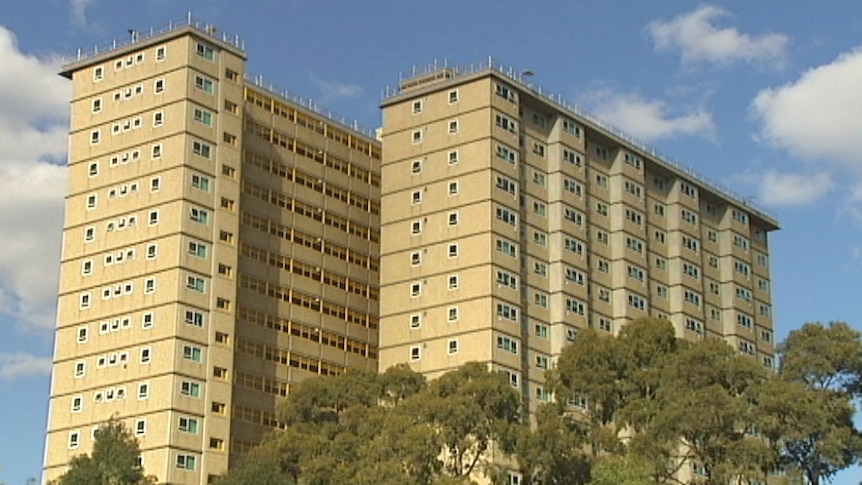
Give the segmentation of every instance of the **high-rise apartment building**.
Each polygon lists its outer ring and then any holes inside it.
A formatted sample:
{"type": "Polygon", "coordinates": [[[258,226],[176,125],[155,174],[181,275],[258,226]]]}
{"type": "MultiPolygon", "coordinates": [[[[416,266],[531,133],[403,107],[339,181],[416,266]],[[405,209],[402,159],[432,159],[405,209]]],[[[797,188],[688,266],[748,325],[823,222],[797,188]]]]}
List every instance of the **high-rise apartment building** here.
{"type": "Polygon", "coordinates": [[[466,70],[436,69],[407,78],[383,103],[383,166],[381,248],[380,369],[403,362],[432,378],[469,361],[485,362],[508,375],[531,409],[551,398],[543,377],[563,348],[584,327],[615,335],[627,322],[646,315],[670,319],[679,336],[690,339],[720,337],[769,368],[775,366],[767,234],[779,227],[774,219],[573,107],[528,85],[518,76],[490,63],[466,70]]]}
{"type": "Polygon", "coordinates": [[[45,461],[45,479],[63,474],[71,457],[89,451],[98,426],[111,416],[125,423],[140,441],[144,469],[161,483],[204,485],[223,472],[278,423],[276,409],[293,384],[309,376],[338,374],[349,368],[378,369],[404,363],[432,378],[471,360],[505,372],[530,409],[551,398],[543,375],[580,329],[591,328],[614,335],[630,320],[650,315],[669,319],[684,339],[721,338],[771,368],[774,362],[767,233],[778,228],[776,220],[560,100],[546,95],[490,62],[473,70],[435,69],[409,78],[383,101],[383,147],[373,136],[329,119],[304,104],[266,88],[246,74],[243,44],[190,19],[147,34],[133,32],[128,42],[80,55],[60,73],[72,81],[69,169],[54,366],[45,461]]]}
{"type": "Polygon", "coordinates": [[[231,462],[277,424],[276,409],[291,385],[308,376],[338,374],[348,367],[377,369],[380,143],[370,135],[337,123],[307,107],[245,79],[245,54],[240,43],[190,19],[149,34],[133,33],[127,42],[80,56],[61,70],[73,82],[69,159],[69,190],[65,211],[58,318],[45,461],[45,480],[64,473],[71,457],[89,451],[99,425],[112,416],[125,423],[140,441],[144,469],[161,483],[203,485],[226,471],[231,462]]]}

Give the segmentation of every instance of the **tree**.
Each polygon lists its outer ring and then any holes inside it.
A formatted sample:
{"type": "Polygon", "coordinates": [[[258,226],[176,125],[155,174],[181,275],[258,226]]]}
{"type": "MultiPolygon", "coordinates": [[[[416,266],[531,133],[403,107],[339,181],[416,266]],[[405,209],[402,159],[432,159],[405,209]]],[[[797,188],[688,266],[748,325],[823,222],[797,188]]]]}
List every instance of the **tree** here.
{"type": "Polygon", "coordinates": [[[83,455],[74,457],[71,461],[69,470],[56,481],[56,485],[89,485],[94,483],[109,485],[143,485],[155,483],[155,479],[151,477],[145,477],[143,469],[139,466],[140,452],[138,442],[131,433],[121,422],[112,419],[98,428],[91,456],[83,455]]]}
{"type": "Polygon", "coordinates": [[[593,467],[591,473],[592,477],[587,485],[652,485],[655,483],[651,477],[649,467],[644,463],[630,456],[608,456],[597,461],[593,467]]]}
{"type": "Polygon", "coordinates": [[[852,400],[860,395],[860,367],[862,363],[862,336],[843,322],[834,322],[825,327],[818,323],[808,323],[791,333],[779,348],[781,358],[780,377],[783,382],[774,384],[778,389],[772,396],[763,396],[764,404],[778,420],[770,422],[775,428],[770,439],[783,464],[800,470],[811,485],[818,485],[856,462],[862,452],[862,437],[852,421],[855,410],[852,400]]]}

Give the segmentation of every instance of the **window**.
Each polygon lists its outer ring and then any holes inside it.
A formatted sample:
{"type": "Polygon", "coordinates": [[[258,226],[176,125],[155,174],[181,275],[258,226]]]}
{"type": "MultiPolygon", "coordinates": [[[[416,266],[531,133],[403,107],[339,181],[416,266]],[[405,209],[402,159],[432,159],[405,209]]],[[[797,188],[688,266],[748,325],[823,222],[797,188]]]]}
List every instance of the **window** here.
{"type": "Polygon", "coordinates": [[[566,250],[573,252],[579,255],[583,255],[584,249],[583,243],[577,240],[572,238],[566,237],[564,241],[564,245],[566,250]]]}
{"type": "Polygon", "coordinates": [[[80,309],[86,309],[90,308],[91,304],[91,293],[87,292],[80,295],[79,306],[80,309]]]}
{"type": "Polygon", "coordinates": [[[206,282],[203,278],[195,276],[189,275],[187,279],[186,287],[197,292],[202,293],[206,292],[206,282]]]}
{"type": "Polygon", "coordinates": [[[534,332],[537,337],[545,339],[549,339],[549,327],[544,324],[536,324],[534,328],[534,332]]]}
{"type": "Polygon", "coordinates": [[[196,458],[194,455],[184,454],[178,454],[177,457],[176,465],[178,469],[187,470],[192,471],[196,469],[196,458]]]}
{"type": "Polygon", "coordinates": [[[539,231],[534,231],[533,236],[533,242],[540,246],[545,247],[547,246],[548,242],[547,234],[539,231]]]}
{"type": "Polygon", "coordinates": [[[418,346],[412,346],[409,350],[410,356],[410,360],[412,361],[416,361],[420,360],[421,356],[421,348],[418,346]]]}
{"type": "Polygon", "coordinates": [[[749,316],[741,313],[736,315],[737,317],[737,324],[744,328],[751,330],[753,326],[753,319],[749,316]]]}
{"type": "Polygon", "coordinates": [[[545,157],[546,149],[545,145],[542,143],[537,142],[533,142],[532,147],[532,152],[537,155],[541,157],[545,157]]]}
{"type": "Polygon", "coordinates": [[[585,305],[581,302],[575,299],[567,298],[566,301],[566,311],[580,315],[584,315],[585,311],[585,305]]]}
{"type": "Polygon", "coordinates": [[[100,81],[104,79],[104,67],[102,66],[98,66],[94,68],[93,73],[93,81],[96,82],[100,81]]]}
{"type": "Polygon", "coordinates": [[[154,278],[147,278],[144,282],[144,293],[147,294],[151,294],[155,292],[156,288],[156,279],[154,278]]]}
{"type": "Polygon", "coordinates": [[[148,244],[146,248],[146,259],[151,260],[156,258],[157,256],[157,248],[158,248],[157,244],[148,244]]]}
{"type": "Polygon", "coordinates": [[[74,396],[71,400],[71,412],[75,413],[77,412],[81,412],[83,408],[83,397],[79,395],[78,396],[74,396]]]}
{"type": "Polygon", "coordinates": [[[199,363],[203,362],[203,352],[201,348],[189,345],[185,345],[183,348],[182,355],[184,359],[199,363]]]}
{"type": "Polygon", "coordinates": [[[151,159],[156,159],[161,158],[162,152],[162,146],[161,144],[157,144],[152,146],[151,159]]]}
{"type": "Polygon", "coordinates": [[[187,381],[181,381],[180,391],[181,395],[194,398],[200,398],[201,394],[201,385],[198,383],[187,381]]]}
{"type": "Polygon", "coordinates": [[[86,365],[84,361],[79,361],[75,363],[74,368],[74,377],[77,378],[81,378],[85,376],[86,370],[86,365]]]}
{"type": "Polygon", "coordinates": [[[496,156],[512,164],[517,164],[517,152],[509,147],[502,145],[496,145],[496,156]]]}
{"type": "Polygon", "coordinates": [[[544,308],[548,308],[548,295],[540,292],[534,292],[534,301],[535,305],[544,308]]]}
{"type": "Polygon", "coordinates": [[[147,312],[142,315],[142,329],[149,329],[153,327],[154,321],[154,314],[151,312],[147,312]]]}
{"type": "Polygon", "coordinates": [[[143,400],[148,399],[149,395],[149,383],[139,383],[138,385],[138,389],[137,396],[139,400],[143,400]]]}
{"type": "Polygon", "coordinates": [[[564,190],[576,195],[580,198],[583,194],[583,189],[582,185],[573,179],[568,178],[564,178],[564,190]]]}
{"type": "Polygon", "coordinates": [[[449,258],[454,258],[458,257],[459,251],[459,247],[457,243],[453,243],[448,245],[447,253],[449,258]]]}
{"type": "Polygon", "coordinates": [[[454,196],[458,194],[459,190],[459,185],[457,181],[452,181],[448,183],[448,195],[450,196],[454,196]]]}
{"type": "Polygon", "coordinates": [[[417,144],[421,143],[423,139],[423,135],[422,130],[413,130],[411,134],[411,139],[413,144],[417,144]]]}
{"type": "Polygon", "coordinates": [[[195,241],[189,241],[188,246],[188,250],[189,254],[199,258],[207,258],[208,251],[208,247],[206,244],[195,241]]]}
{"type": "Polygon", "coordinates": [[[573,165],[576,167],[582,167],[582,160],[581,155],[576,152],[567,149],[563,149],[563,159],[564,161],[573,165]]]}
{"type": "Polygon", "coordinates": [[[516,100],[516,96],[514,91],[507,86],[500,84],[495,84],[495,94],[509,101],[514,103],[516,100]]]}
{"type": "Polygon", "coordinates": [[[417,282],[410,284],[410,296],[415,298],[421,296],[422,287],[422,283],[418,282],[417,282]]]}
{"type": "Polygon", "coordinates": [[[410,318],[410,328],[413,329],[417,329],[421,327],[422,318],[422,314],[416,313],[410,315],[409,320],[410,318]]]}
{"type": "Polygon", "coordinates": [[[191,177],[191,185],[193,188],[207,192],[210,190],[210,179],[201,175],[193,173],[191,177]]]}
{"type": "Polygon", "coordinates": [[[498,317],[517,322],[518,320],[518,310],[516,307],[506,303],[498,303],[496,307],[496,312],[498,317]]]}
{"type": "Polygon", "coordinates": [[[450,120],[448,124],[448,133],[450,134],[454,134],[458,132],[459,124],[458,125],[458,120],[450,120]]]}
{"type": "Polygon", "coordinates": [[[423,109],[423,100],[414,100],[412,104],[412,114],[418,114],[422,113],[423,109]]]}
{"type": "Polygon", "coordinates": [[[515,274],[505,270],[498,269],[496,273],[496,281],[499,286],[510,287],[508,288],[517,289],[518,287],[518,276],[515,274]]]}
{"type": "Polygon", "coordinates": [[[194,141],[192,145],[194,154],[206,158],[210,158],[211,150],[211,146],[205,143],[198,141],[194,141]]]}
{"type": "Polygon", "coordinates": [[[88,210],[92,210],[96,208],[97,206],[97,195],[95,194],[91,194],[87,196],[86,201],[86,209],[88,210]]]}
{"type": "Polygon", "coordinates": [[[411,224],[411,234],[413,235],[417,235],[421,234],[422,230],[422,221],[416,220],[418,221],[412,221],[411,224]]]}
{"type": "Polygon", "coordinates": [[[146,419],[138,419],[135,423],[135,435],[138,436],[142,436],[146,434],[146,423],[147,425],[146,419]]]}
{"type": "Polygon", "coordinates": [[[580,137],[580,127],[572,121],[568,120],[563,120],[563,127],[564,131],[568,133],[577,137],[580,137]]]}
{"type": "Polygon", "coordinates": [[[69,433],[68,444],[68,448],[73,449],[79,447],[80,443],[80,431],[74,431],[69,433]]]}
{"type": "Polygon", "coordinates": [[[214,81],[208,78],[198,75],[196,75],[194,81],[194,87],[209,94],[214,94],[214,81]]]}
{"type": "Polygon", "coordinates": [[[450,275],[447,280],[447,286],[449,290],[454,290],[458,288],[459,284],[459,280],[458,275],[450,275]]]}
{"type": "Polygon", "coordinates": [[[205,317],[203,313],[198,311],[192,310],[186,310],[184,313],[184,323],[197,327],[203,327],[205,322],[205,317]]]}
{"type": "Polygon", "coordinates": [[[158,111],[153,114],[153,126],[160,126],[164,124],[164,112],[160,111],[158,111]]]}
{"type": "Polygon", "coordinates": [[[580,212],[574,209],[565,206],[564,211],[564,218],[569,221],[579,226],[582,226],[584,221],[584,215],[580,212]]]}
{"type": "Polygon", "coordinates": [[[197,419],[180,416],[178,421],[178,431],[191,434],[197,434],[199,427],[199,423],[197,419]]]}
{"type": "Polygon", "coordinates": [[[448,152],[448,164],[451,165],[456,165],[459,161],[459,154],[458,150],[453,150],[448,152]]]}
{"type": "Polygon", "coordinates": [[[454,212],[450,212],[447,217],[449,226],[457,226],[459,222],[458,212],[456,211],[454,212]]]}
{"type": "Polygon", "coordinates": [[[603,317],[599,319],[599,329],[606,332],[611,333],[613,332],[613,324],[611,320],[603,317]]]}
{"type": "Polygon", "coordinates": [[[411,266],[417,266],[421,264],[422,260],[420,251],[413,251],[410,255],[410,262],[411,266]]]}
{"type": "Polygon", "coordinates": [[[685,289],[684,294],[684,300],[688,303],[693,305],[699,307],[701,299],[699,294],[685,289]]]}
{"type": "Polygon", "coordinates": [[[535,261],[534,264],[534,273],[542,277],[547,277],[548,271],[548,269],[547,264],[543,263],[544,262],[535,261]]]}
{"type": "Polygon", "coordinates": [[[195,108],[193,114],[193,119],[197,122],[205,125],[209,127],[213,127],[213,114],[210,112],[199,108],[195,108]]]}
{"type": "Polygon", "coordinates": [[[450,339],[447,343],[447,353],[450,355],[458,353],[458,339],[450,339]]]}
{"type": "Polygon", "coordinates": [[[87,260],[82,261],[82,275],[87,276],[92,274],[93,270],[93,261],[89,259],[87,260]]]}
{"type": "Polygon", "coordinates": [[[504,350],[513,354],[518,354],[518,341],[515,339],[508,336],[501,336],[503,335],[497,337],[497,348],[504,350]]]}
{"type": "Polygon", "coordinates": [[[703,324],[695,319],[689,318],[685,318],[685,328],[690,331],[694,332],[698,334],[703,334],[703,324]]]}
{"type": "Polygon", "coordinates": [[[517,182],[507,177],[500,175],[496,175],[496,187],[512,195],[517,195],[517,182]]]}
{"type": "Polygon", "coordinates": [[[91,108],[91,112],[93,113],[97,113],[101,111],[102,107],[102,100],[101,98],[97,98],[93,100],[92,101],[91,108]]]}
{"type": "Polygon", "coordinates": [[[209,220],[209,214],[206,210],[195,207],[190,207],[190,217],[192,221],[202,224],[208,224],[209,220]]]}
{"type": "Polygon", "coordinates": [[[547,356],[537,354],[535,357],[535,365],[537,368],[544,369],[548,369],[549,367],[549,360],[547,356]]]}
{"type": "Polygon", "coordinates": [[[413,205],[417,205],[422,203],[422,191],[420,190],[416,190],[412,192],[411,197],[411,204],[413,205]]]}
{"type": "Polygon", "coordinates": [[[499,237],[496,241],[496,249],[497,251],[514,258],[517,257],[517,245],[513,242],[499,237]]]}
{"type": "Polygon", "coordinates": [[[411,173],[413,174],[417,174],[421,173],[423,166],[423,159],[419,159],[417,160],[412,161],[411,166],[411,173]]]}
{"type": "Polygon", "coordinates": [[[501,114],[497,114],[495,117],[496,126],[501,128],[512,133],[517,133],[518,129],[517,122],[501,114]]]}
{"type": "Polygon", "coordinates": [[[571,282],[583,286],[585,279],[584,273],[572,267],[565,267],[565,275],[567,282],[571,282]]]}
{"type": "Polygon", "coordinates": [[[215,57],[215,52],[213,48],[205,44],[197,43],[196,46],[196,54],[208,60],[213,61],[215,57]]]}
{"type": "Polygon", "coordinates": [[[642,297],[633,294],[629,294],[627,300],[628,298],[628,305],[636,309],[641,310],[645,310],[645,301],[642,297]]]}
{"type": "Polygon", "coordinates": [[[157,210],[153,210],[148,212],[148,225],[151,226],[157,225],[159,222],[159,211],[157,210]]]}
{"type": "Polygon", "coordinates": [[[448,100],[449,104],[454,104],[458,102],[459,100],[459,93],[457,89],[453,90],[448,91],[448,100]]]}

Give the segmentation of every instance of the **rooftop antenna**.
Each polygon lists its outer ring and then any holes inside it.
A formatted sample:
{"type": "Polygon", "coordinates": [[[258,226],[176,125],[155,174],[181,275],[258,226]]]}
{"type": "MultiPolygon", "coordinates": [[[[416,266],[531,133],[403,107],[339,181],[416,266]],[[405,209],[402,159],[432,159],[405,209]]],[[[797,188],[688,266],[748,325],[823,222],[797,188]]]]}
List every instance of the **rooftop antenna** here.
{"type": "Polygon", "coordinates": [[[131,42],[134,43],[138,41],[139,37],[139,31],[134,29],[128,29],[127,32],[129,33],[131,42]]]}

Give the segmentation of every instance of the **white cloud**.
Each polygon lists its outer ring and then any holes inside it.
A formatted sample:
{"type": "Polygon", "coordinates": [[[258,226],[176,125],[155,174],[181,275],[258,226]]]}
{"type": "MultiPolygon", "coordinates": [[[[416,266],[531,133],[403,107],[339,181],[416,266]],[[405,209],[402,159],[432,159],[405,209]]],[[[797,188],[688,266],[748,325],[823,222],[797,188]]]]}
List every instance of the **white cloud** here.
{"type": "Polygon", "coordinates": [[[71,13],[71,17],[74,24],[80,27],[87,26],[86,10],[90,4],[92,4],[94,0],[70,0],[71,13]]]}
{"type": "Polygon", "coordinates": [[[853,50],[841,55],[831,63],[811,69],[801,75],[797,81],[775,88],[771,88],[760,91],[752,102],[753,112],[762,124],[759,134],[760,139],[786,150],[795,156],[807,159],[844,163],[862,170],[862,83],[862,45],[853,50]]]}
{"type": "Polygon", "coordinates": [[[680,51],[683,63],[689,64],[705,62],[723,66],[739,62],[744,62],[756,65],[783,66],[785,59],[785,50],[789,40],[785,35],[771,33],[755,36],[743,33],[732,27],[716,27],[715,22],[718,18],[730,15],[727,11],[715,6],[705,5],[693,11],[676,17],[670,20],[655,20],[648,25],[647,31],[654,41],[657,50],[680,51]]]}
{"type": "Polygon", "coordinates": [[[710,138],[714,136],[716,128],[711,113],[701,106],[678,114],[667,102],[660,100],[648,100],[635,93],[621,93],[606,89],[589,92],[585,97],[593,114],[632,135],[645,141],[654,141],[658,139],[694,135],[710,138]]]}
{"type": "Polygon", "coordinates": [[[45,375],[50,374],[51,370],[52,362],[51,358],[33,356],[33,355],[21,352],[15,353],[0,353],[0,379],[9,380],[24,376],[33,375],[45,375]]]}
{"type": "Polygon", "coordinates": [[[312,73],[308,73],[311,80],[322,93],[322,97],[320,101],[323,103],[328,103],[345,98],[354,98],[363,94],[363,88],[357,84],[343,83],[323,79],[312,73]]]}
{"type": "Polygon", "coordinates": [[[64,196],[66,191],[66,167],[51,163],[64,160],[67,148],[67,125],[71,87],[69,82],[57,75],[58,63],[55,59],[42,59],[26,55],[19,51],[13,33],[0,25],[0,56],[4,61],[4,75],[0,77],[0,104],[5,108],[0,113],[0,229],[0,314],[6,315],[20,327],[45,330],[53,327],[56,301],[58,266],[64,196]]]}
{"type": "Polygon", "coordinates": [[[832,176],[828,173],[807,174],[791,173],[782,173],[774,171],[767,171],[760,182],[760,199],[764,204],[776,206],[797,206],[806,205],[814,202],[826,194],[833,186],[832,176]]]}

